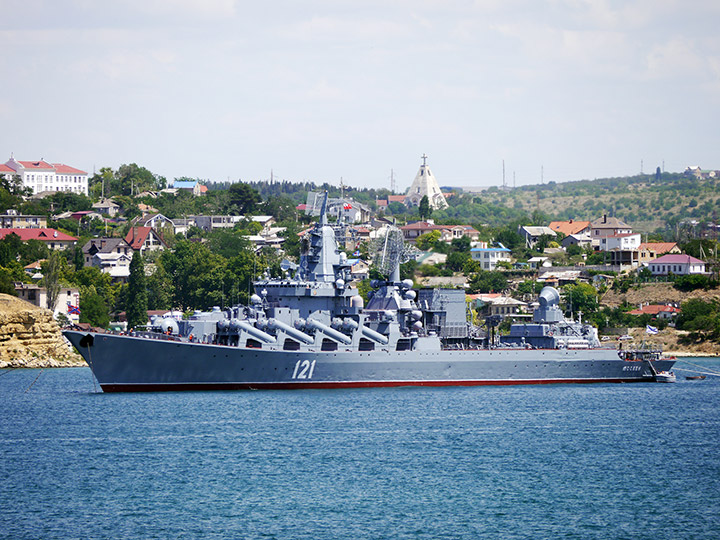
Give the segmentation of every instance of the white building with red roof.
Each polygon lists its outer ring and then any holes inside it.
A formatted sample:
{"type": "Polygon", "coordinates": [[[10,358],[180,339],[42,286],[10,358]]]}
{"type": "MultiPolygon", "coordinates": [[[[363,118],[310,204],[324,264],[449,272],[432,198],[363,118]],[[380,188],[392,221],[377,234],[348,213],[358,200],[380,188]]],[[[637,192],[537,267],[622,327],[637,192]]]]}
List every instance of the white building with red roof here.
{"type": "Polygon", "coordinates": [[[5,228],[0,230],[0,240],[11,234],[15,234],[19,237],[21,241],[26,242],[30,240],[37,240],[43,242],[52,250],[62,250],[74,246],[78,239],[74,237],[52,228],[13,228],[11,229],[5,228]]]}
{"type": "Polygon", "coordinates": [[[88,195],[88,173],[79,169],[60,163],[51,164],[41,159],[37,161],[18,161],[13,156],[3,165],[0,174],[10,174],[20,176],[24,186],[30,188],[34,194],[45,192],[54,192],[63,191],[88,195]]]}
{"type": "Polygon", "coordinates": [[[705,262],[686,254],[668,254],[649,262],[648,267],[653,275],[667,275],[671,273],[675,275],[705,274],[705,262]]]}

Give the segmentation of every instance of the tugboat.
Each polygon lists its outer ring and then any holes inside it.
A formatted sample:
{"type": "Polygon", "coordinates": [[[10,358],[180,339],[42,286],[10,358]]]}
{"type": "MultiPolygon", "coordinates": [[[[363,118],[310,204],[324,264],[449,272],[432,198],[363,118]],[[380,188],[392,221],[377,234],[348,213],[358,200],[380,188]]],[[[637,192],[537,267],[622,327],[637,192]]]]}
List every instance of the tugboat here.
{"type": "Polygon", "coordinates": [[[559,306],[560,294],[551,286],[542,289],[532,323],[513,324],[508,335],[499,336],[468,323],[465,291],[454,289],[413,289],[413,281],[400,279],[398,258],[392,263],[389,279],[375,281],[367,306],[351,282],[350,264],[338,247],[333,229],[327,222],[327,193],[317,223],[309,233],[308,245],[294,274],[280,279],[264,278],[255,282],[249,304],[196,313],[185,320],[155,318],[148,329],[124,335],[68,330],[64,334],[85,359],[104,392],[254,389],[342,388],[416,386],[454,386],[655,381],[659,372],[668,371],[675,362],[658,353],[642,354],[601,346],[595,327],[564,318],[559,306]]]}

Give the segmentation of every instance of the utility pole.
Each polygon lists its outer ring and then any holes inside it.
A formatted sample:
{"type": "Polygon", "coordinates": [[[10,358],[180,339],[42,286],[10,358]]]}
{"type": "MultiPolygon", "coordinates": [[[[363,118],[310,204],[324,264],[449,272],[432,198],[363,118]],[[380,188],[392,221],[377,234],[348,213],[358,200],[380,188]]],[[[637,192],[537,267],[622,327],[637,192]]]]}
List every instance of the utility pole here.
{"type": "Polygon", "coordinates": [[[396,188],[394,173],[394,170],[392,169],[391,168],[390,181],[391,194],[395,194],[396,188]]]}
{"type": "Polygon", "coordinates": [[[502,163],[502,183],[503,191],[504,191],[506,187],[505,170],[505,162],[503,158],[502,163]]]}

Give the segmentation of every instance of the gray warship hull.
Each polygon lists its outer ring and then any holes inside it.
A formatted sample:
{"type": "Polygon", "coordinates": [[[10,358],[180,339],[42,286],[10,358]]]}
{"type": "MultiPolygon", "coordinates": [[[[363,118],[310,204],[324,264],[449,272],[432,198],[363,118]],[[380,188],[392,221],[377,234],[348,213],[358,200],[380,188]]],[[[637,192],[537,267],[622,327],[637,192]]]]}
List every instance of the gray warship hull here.
{"type": "Polygon", "coordinates": [[[317,351],[291,351],[252,349],[167,339],[74,331],[64,331],[65,335],[87,361],[104,392],[261,389],[341,388],[416,386],[453,386],[588,383],[653,382],[656,372],[670,370],[675,361],[671,358],[633,361],[621,358],[615,348],[582,349],[530,349],[508,348],[454,350],[416,350],[400,351],[385,349],[364,352],[355,350],[317,351]]]}

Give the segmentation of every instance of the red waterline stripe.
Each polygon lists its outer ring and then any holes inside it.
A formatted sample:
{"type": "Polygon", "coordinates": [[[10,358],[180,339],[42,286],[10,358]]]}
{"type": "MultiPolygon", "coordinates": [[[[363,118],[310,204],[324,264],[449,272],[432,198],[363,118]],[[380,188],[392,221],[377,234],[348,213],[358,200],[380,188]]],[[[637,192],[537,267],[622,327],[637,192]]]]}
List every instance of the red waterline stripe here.
{"type": "Polygon", "coordinates": [[[188,383],[166,384],[100,384],[104,392],[144,392],[177,391],[232,390],[251,390],[255,389],[270,390],[317,389],[365,388],[384,387],[426,386],[431,387],[464,386],[496,386],[546,384],[579,384],[602,383],[651,382],[652,378],[615,378],[611,379],[553,379],[519,380],[436,381],[363,381],[341,382],[299,382],[277,383],[188,383]]]}

